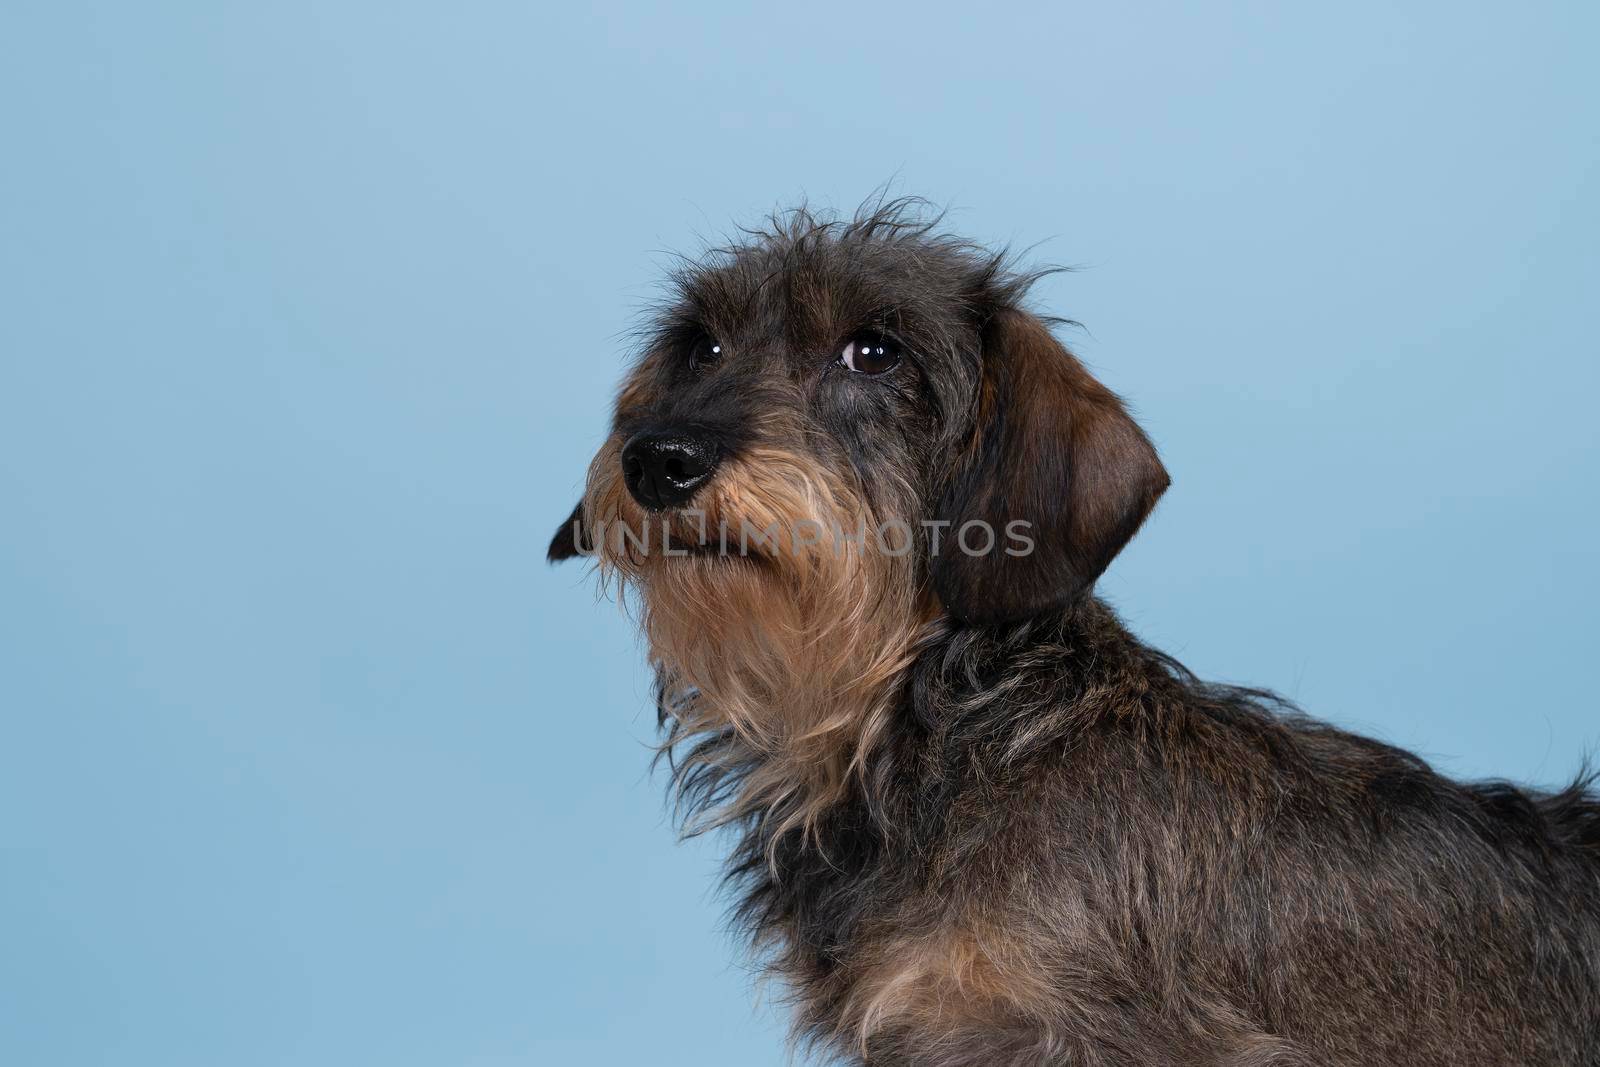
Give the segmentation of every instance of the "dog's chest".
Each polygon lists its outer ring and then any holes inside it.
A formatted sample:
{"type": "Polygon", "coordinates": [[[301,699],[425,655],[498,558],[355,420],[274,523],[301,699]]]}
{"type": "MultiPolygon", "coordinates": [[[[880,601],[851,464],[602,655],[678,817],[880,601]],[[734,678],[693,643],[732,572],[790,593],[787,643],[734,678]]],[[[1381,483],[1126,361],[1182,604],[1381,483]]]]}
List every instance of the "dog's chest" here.
{"type": "MultiPolygon", "coordinates": [[[[793,887],[795,907],[783,933],[791,946],[782,968],[801,1000],[812,1030],[857,1051],[951,1047],[975,1033],[1009,1033],[1026,1043],[1028,1031],[1040,1028],[1058,998],[1044,960],[1056,955],[1029,940],[1042,926],[1026,914],[1025,893],[1012,883],[1008,861],[1016,847],[1004,828],[974,824],[961,816],[962,804],[947,805],[939,822],[922,840],[894,847],[882,842],[838,850],[854,862],[817,863],[794,871],[805,883],[793,887]]],[[[1058,920],[1072,907],[1058,894],[1051,904],[1058,920]]]]}

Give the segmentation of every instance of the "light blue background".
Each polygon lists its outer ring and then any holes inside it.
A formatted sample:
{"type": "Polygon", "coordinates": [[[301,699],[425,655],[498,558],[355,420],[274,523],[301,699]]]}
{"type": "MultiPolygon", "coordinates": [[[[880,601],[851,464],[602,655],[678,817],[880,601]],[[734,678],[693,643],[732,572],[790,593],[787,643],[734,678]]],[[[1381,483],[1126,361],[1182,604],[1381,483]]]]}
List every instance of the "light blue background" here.
{"type": "Polygon", "coordinates": [[[955,206],[958,229],[1087,268],[1041,285],[1042,303],[1087,325],[1074,344],[1140,411],[1176,479],[1156,518],[1102,584],[1139,630],[1207,675],[1279,687],[1319,714],[1419,749],[1453,773],[1560,781],[1596,741],[1597,239],[1595,5],[905,5],[546,8],[534,4],[103,4],[10,1],[0,27],[0,1063],[207,1065],[781,1064],[780,1030],[720,928],[715,843],[676,847],[647,764],[652,727],[645,672],[627,621],[573,569],[547,569],[542,550],[574,499],[626,353],[622,338],[671,250],[801,196],[850,207],[885,180],[955,206]]]}

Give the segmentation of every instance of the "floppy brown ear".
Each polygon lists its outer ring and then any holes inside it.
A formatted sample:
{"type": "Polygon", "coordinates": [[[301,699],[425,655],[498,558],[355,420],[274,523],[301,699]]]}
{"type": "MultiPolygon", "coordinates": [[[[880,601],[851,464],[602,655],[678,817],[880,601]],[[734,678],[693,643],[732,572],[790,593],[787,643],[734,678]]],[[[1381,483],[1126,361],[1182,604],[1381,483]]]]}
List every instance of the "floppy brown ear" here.
{"type": "Polygon", "coordinates": [[[552,563],[559,562],[586,554],[580,547],[580,537],[584,538],[581,544],[588,545],[589,540],[584,522],[581,501],[574,509],[571,515],[557,530],[547,552],[547,560],[552,563]]]}
{"type": "MultiPolygon", "coordinates": [[[[994,317],[985,332],[977,431],[969,450],[943,499],[938,517],[951,523],[932,563],[933,586],[950,615],[968,623],[997,623],[1023,619],[1066,604],[1085,593],[1137,530],[1170,482],[1153,446],[1113,393],[1094,379],[1034,315],[1008,308],[994,317]],[[994,536],[992,551],[970,556],[957,540],[960,529],[970,522],[987,523],[994,536]],[[1034,542],[1025,553],[1024,538],[1034,542]]],[[[981,548],[985,535],[973,530],[966,544],[981,548]]]]}

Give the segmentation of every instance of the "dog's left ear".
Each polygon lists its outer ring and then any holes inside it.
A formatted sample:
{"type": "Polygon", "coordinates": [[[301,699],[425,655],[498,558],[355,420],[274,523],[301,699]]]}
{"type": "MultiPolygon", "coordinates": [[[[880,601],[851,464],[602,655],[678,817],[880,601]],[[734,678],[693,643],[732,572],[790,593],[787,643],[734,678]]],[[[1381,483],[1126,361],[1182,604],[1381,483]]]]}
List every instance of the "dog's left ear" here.
{"type": "MultiPolygon", "coordinates": [[[[1092,377],[1035,315],[1007,308],[997,313],[985,329],[976,431],[969,450],[943,498],[938,517],[949,522],[932,565],[932,584],[949,614],[969,623],[1000,623],[1023,619],[1064,605],[1084,594],[1138,529],[1170,481],[1153,447],[1116,395],[1092,377]],[[968,555],[958,537],[964,525],[975,522],[986,523],[994,535],[990,552],[968,555]]],[[[970,548],[982,545],[986,536],[974,530],[965,541],[970,548]]]]}
{"type": "Polygon", "coordinates": [[[574,509],[571,515],[556,532],[547,551],[547,560],[552,563],[561,562],[586,553],[580,548],[580,540],[585,534],[582,503],[580,502],[574,509]]]}

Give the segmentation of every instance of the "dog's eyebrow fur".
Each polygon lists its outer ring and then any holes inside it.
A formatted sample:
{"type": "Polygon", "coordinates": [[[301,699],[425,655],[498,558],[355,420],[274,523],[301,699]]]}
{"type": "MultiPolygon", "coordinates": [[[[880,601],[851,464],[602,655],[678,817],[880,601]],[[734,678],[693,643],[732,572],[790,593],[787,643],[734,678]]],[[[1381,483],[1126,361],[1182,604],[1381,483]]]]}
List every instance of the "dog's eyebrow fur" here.
{"type": "Polygon", "coordinates": [[[1600,1064],[1600,802],[1588,772],[1559,792],[1450,781],[1407,751],[1316,722],[1268,691],[1207,683],[1133,635],[1091,586],[1166,488],[1166,469],[1124,407],[1052,334],[1053,319],[1025,306],[1043,271],[943,231],[943,215],[919,199],[877,196],[848,218],[805,207],[776,213],[673,269],[670,298],[652,310],[642,357],[619,393],[612,434],[593,461],[584,498],[551,556],[574,554],[579,524],[592,528],[602,578],[636,606],[650,649],[670,792],[687,834],[723,826],[734,844],[727,875],[736,919],[789,994],[801,1045],[871,1067],[1108,1067],[1130,1064],[1333,1065],[1600,1064]],[[621,463],[629,438],[663,426],[706,434],[720,465],[692,501],[712,530],[732,520],[779,531],[744,555],[661,558],[605,536],[660,524],[679,544],[694,536],[685,512],[645,510],[621,463]],[[942,523],[1026,514],[1042,544],[1025,559],[941,557],[924,525],[904,557],[874,551],[867,540],[822,546],[794,534],[801,521],[942,523]],[[806,363],[819,329],[861,329],[873,315],[889,319],[919,364],[871,378],[806,363]],[[718,328],[750,335],[763,353],[694,375],[662,369],[671,346],[718,328]]]}

